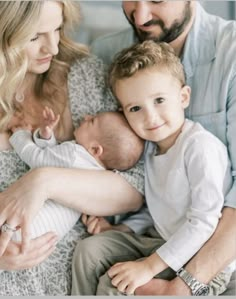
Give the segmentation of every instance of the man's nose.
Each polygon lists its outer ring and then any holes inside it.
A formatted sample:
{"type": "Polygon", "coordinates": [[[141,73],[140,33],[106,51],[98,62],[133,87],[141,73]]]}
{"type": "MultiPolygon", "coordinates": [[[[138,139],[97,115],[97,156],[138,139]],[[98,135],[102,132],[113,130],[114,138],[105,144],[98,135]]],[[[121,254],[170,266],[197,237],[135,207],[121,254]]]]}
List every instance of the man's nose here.
{"type": "Polygon", "coordinates": [[[136,7],[134,12],[133,15],[135,23],[135,25],[139,26],[143,25],[152,19],[152,14],[150,5],[149,1],[137,1],[136,3],[136,7]]]}

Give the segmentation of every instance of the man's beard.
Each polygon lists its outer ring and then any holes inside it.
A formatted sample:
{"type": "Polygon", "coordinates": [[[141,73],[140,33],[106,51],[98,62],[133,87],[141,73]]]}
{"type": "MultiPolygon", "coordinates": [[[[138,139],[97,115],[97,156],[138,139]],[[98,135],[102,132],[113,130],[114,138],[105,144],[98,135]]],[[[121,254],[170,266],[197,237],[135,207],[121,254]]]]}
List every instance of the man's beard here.
{"type": "Polygon", "coordinates": [[[143,25],[145,26],[156,25],[160,27],[162,31],[162,32],[159,36],[155,37],[152,32],[148,32],[140,30],[139,30],[135,27],[135,23],[133,15],[131,17],[131,21],[126,15],[124,11],[125,16],[129,23],[132,27],[136,36],[140,42],[142,42],[146,40],[152,40],[156,42],[164,42],[169,43],[173,41],[179,37],[185,29],[192,17],[192,12],[190,6],[190,2],[187,2],[181,19],[176,21],[172,24],[170,28],[166,28],[164,22],[161,20],[151,20],[143,25]]]}

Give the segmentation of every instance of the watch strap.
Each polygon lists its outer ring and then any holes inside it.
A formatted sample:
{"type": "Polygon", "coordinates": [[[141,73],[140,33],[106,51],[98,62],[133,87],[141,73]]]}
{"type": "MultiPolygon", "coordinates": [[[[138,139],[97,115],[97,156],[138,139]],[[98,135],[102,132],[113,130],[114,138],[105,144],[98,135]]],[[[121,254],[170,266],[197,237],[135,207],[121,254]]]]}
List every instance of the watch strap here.
{"type": "Polygon", "coordinates": [[[196,295],[199,289],[203,287],[208,287],[208,286],[200,282],[191,275],[188,271],[183,268],[180,268],[176,273],[176,275],[180,277],[190,288],[193,295],[196,295]]]}

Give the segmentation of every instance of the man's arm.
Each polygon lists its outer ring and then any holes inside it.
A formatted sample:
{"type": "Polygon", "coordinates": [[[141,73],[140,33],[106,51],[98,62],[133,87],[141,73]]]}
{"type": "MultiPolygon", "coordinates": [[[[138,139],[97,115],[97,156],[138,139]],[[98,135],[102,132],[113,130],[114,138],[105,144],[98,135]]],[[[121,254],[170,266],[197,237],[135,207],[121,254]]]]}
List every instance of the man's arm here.
{"type": "Polygon", "coordinates": [[[199,251],[191,261],[185,267],[195,278],[204,283],[209,283],[213,278],[231,262],[236,258],[236,209],[228,207],[224,207],[222,214],[222,217],[216,230],[212,237],[208,241],[199,251]]]}
{"type": "MultiPolygon", "coordinates": [[[[198,280],[203,283],[207,284],[223,269],[236,258],[236,209],[227,207],[225,207],[222,212],[222,217],[216,230],[213,235],[190,261],[184,268],[189,272],[198,280]]],[[[181,278],[177,277],[170,281],[158,279],[154,279],[147,284],[137,289],[135,293],[137,295],[191,295],[190,289],[181,278]]]]}

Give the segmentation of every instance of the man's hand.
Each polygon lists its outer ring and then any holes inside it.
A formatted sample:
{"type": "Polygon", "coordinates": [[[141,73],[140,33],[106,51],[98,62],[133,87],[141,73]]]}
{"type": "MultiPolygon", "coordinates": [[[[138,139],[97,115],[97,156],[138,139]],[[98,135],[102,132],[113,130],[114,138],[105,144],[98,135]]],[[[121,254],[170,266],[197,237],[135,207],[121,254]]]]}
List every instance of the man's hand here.
{"type": "Polygon", "coordinates": [[[135,295],[142,296],[152,296],[157,295],[155,296],[165,295],[174,296],[172,295],[179,296],[191,296],[191,292],[189,287],[178,277],[176,277],[176,278],[170,281],[165,280],[161,279],[157,279],[155,278],[150,281],[144,285],[139,287],[135,290],[135,295]]]}

